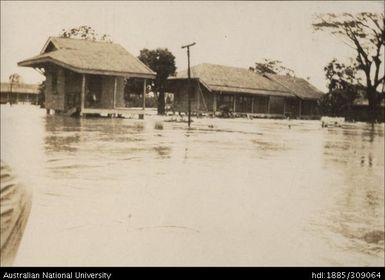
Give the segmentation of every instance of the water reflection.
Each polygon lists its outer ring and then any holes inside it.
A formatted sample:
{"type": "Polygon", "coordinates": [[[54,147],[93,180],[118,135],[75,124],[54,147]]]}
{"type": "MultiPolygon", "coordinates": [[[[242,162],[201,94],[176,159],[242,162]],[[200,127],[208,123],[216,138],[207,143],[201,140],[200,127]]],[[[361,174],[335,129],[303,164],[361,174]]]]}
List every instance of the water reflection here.
{"type": "Polygon", "coordinates": [[[155,152],[156,151],[160,158],[170,158],[171,151],[171,147],[165,146],[156,146],[158,147],[154,147],[155,152]]]}
{"type": "Polygon", "coordinates": [[[78,119],[40,114],[19,112],[15,108],[2,118],[2,148],[21,168],[30,170],[29,182],[36,186],[33,211],[17,261],[17,265],[97,265],[101,266],[160,265],[374,265],[383,264],[384,190],[384,128],[380,125],[351,124],[343,128],[322,128],[318,121],[290,121],[290,130],[286,120],[243,120],[197,119],[190,130],[185,123],[162,122],[163,129],[155,129],[155,124],[164,120],[160,117],[148,117],[144,120],[122,119],[78,119]],[[33,148],[29,148],[31,130],[34,140],[33,148]],[[36,242],[36,236],[42,238],[45,242],[36,242]],[[194,234],[185,229],[195,229],[194,234]]]}
{"type": "Polygon", "coordinates": [[[337,234],[344,237],[343,242],[338,239],[333,244],[342,248],[348,248],[356,253],[363,252],[375,256],[384,256],[384,178],[383,170],[384,168],[384,131],[381,125],[374,127],[370,125],[362,124],[359,130],[356,125],[340,131],[334,130],[330,130],[325,132],[324,148],[325,152],[324,163],[332,172],[329,176],[339,176],[342,166],[345,166],[344,171],[345,175],[336,187],[338,191],[334,191],[334,206],[326,212],[323,218],[331,231],[324,233],[331,238],[337,234]],[[336,138],[336,135],[341,135],[342,137],[336,138]]]}
{"type": "Polygon", "coordinates": [[[60,135],[49,135],[51,136],[46,136],[45,140],[47,153],[48,152],[60,152],[64,151],[69,152],[76,152],[77,148],[72,145],[78,143],[80,139],[79,135],[70,136],[60,135]]]}
{"type": "Polygon", "coordinates": [[[283,141],[278,142],[274,141],[275,142],[270,141],[270,142],[267,141],[262,139],[258,140],[257,139],[253,139],[251,142],[254,144],[257,150],[257,151],[261,152],[261,150],[267,154],[271,156],[272,154],[276,153],[278,154],[284,151],[290,150],[289,149],[290,147],[283,141]]]}
{"type": "Polygon", "coordinates": [[[81,128],[82,120],[77,118],[68,117],[60,116],[49,115],[45,117],[45,128],[47,132],[64,131],[71,131],[69,132],[76,131],[81,131],[81,128]]]}

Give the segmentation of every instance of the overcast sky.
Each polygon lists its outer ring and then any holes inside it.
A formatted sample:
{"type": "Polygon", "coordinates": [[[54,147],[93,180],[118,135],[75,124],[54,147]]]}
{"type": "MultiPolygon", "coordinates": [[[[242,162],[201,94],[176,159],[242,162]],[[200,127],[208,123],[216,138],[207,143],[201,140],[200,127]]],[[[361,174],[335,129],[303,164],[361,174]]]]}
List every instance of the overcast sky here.
{"type": "Polygon", "coordinates": [[[175,55],[178,70],[185,69],[187,64],[186,51],[181,49],[182,45],[193,42],[198,43],[191,50],[191,65],[206,62],[248,68],[264,58],[282,60],[284,65],[294,70],[297,76],[305,78],[309,77],[311,82],[321,90],[326,90],[323,68],[333,57],[343,59],[354,56],[354,52],[341,42],[326,33],[314,32],[311,25],[317,13],[332,12],[360,12],[365,11],[384,12],[384,1],[358,1],[320,2],[316,1],[282,2],[228,2],[170,2],[166,1],[150,2],[78,2],[72,1],[47,2],[21,2],[1,1],[1,82],[7,81],[10,74],[19,73],[27,83],[41,82],[44,77],[31,68],[18,67],[17,62],[38,54],[49,36],[58,35],[61,30],[84,25],[92,26],[99,34],[109,34],[114,42],[120,44],[137,57],[141,48],[167,48],[175,55]]]}

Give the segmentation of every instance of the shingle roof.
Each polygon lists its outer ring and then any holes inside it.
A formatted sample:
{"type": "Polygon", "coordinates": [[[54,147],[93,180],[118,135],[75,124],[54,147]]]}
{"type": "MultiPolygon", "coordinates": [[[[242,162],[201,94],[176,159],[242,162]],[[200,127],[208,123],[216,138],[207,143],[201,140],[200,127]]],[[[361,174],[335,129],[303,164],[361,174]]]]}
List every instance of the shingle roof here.
{"type": "MultiPolygon", "coordinates": [[[[233,67],[220,65],[204,63],[191,67],[191,78],[199,78],[200,81],[211,90],[217,91],[237,93],[246,93],[266,95],[270,95],[294,97],[295,95],[287,89],[279,84],[261,75],[244,68],[233,67]]],[[[176,74],[178,76],[170,78],[170,80],[177,79],[183,79],[187,78],[187,72],[186,70],[176,74]]]]}
{"type": "Polygon", "coordinates": [[[19,62],[18,65],[23,66],[37,66],[47,62],[51,62],[80,73],[86,73],[114,75],[118,75],[122,76],[133,75],[141,77],[155,77],[155,73],[138,59],[127,51],[120,45],[114,43],[55,37],[50,37],[43,49],[41,54],[26,60],[19,62]],[[52,45],[54,48],[47,48],[52,45]]]}
{"type": "Polygon", "coordinates": [[[323,94],[323,93],[312,85],[307,81],[301,78],[284,75],[269,74],[265,74],[267,77],[283,86],[292,92],[297,96],[302,99],[319,99],[323,94]]]}
{"type": "Polygon", "coordinates": [[[25,83],[19,84],[13,84],[11,90],[11,83],[1,83],[0,91],[3,92],[22,93],[35,94],[39,94],[39,85],[35,84],[23,84],[25,83]]]}

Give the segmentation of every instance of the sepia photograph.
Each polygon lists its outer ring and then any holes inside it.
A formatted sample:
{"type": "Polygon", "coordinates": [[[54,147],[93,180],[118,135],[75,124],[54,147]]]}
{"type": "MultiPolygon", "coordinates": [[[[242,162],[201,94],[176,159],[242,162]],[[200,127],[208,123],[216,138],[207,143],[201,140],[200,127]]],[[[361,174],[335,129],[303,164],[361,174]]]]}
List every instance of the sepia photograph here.
{"type": "MultiPolygon", "coordinates": [[[[1,267],[373,267],[384,267],[384,141],[385,81],[384,64],[385,34],[384,1],[5,1],[1,0],[1,252],[1,267]]],[[[31,271],[23,278],[80,279],[111,279],[105,271],[93,276],[86,273],[34,275],[31,271]]],[[[5,274],[2,279],[18,277],[5,274]]],[[[377,274],[370,278],[381,279],[377,274]]]]}

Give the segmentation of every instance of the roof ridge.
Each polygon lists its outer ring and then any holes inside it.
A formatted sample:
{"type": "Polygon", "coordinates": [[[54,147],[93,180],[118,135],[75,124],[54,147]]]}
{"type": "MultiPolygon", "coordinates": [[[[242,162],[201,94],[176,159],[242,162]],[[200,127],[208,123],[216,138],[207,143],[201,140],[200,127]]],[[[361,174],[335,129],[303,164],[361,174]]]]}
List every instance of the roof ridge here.
{"type": "Polygon", "coordinates": [[[301,77],[294,76],[283,74],[278,74],[266,73],[266,74],[274,77],[275,76],[287,78],[295,80],[301,80],[307,82],[308,82],[308,81],[301,77]]]}
{"type": "Polygon", "coordinates": [[[191,67],[201,66],[199,65],[204,65],[217,66],[229,68],[242,70],[249,71],[252,73],[259,74],[251,71],[247,68],[236,66],[225,65],[221,64],[213,63],[209,63],[203,62],[205,63],[201,63],[193,66],[191,67]]]}
{"type": "Polygon", "coordinates": [[[94,43],[111,44],[120,45],[117,43],[115,43],[111,41],[95,40],[88,39],[72,38],[68,37],[54,36],[50,36],[49,39],[53,39],[66,40],[83,41],[91,42],[94,43]]]}
{"type": "Polygon", "coordinates": [[[211,86],[217,86],[233,88],[248,89],[257,90],[261,90],[275,92],[285,92],[285,91],[273,89],[268,89],[256,87],[245,87],[228,85],[212,84],[208,84],[211,86]]]}
{"type": "MultiPolygon", "coordinates": [[[[266,75],[264,76],[266,77],[271,80],[272,80],[286,89],[297,97],[301,99],[302,99],[298,94],[288,87],[279,81],[275,80],[274,78],[272,79],[268,78],[270,77],[266,75]]],[[[269,74],[271,76],[276,75],[278,74],[269,74]]]]}
{"type": "MultiPolygon", "coordinates": [[[[191,71],[191,74],[193,74],[194,69],[198,68],[196,67],[206,66],[204,65],[211,66],[217,66],[221,67],[235,70],[239,70],[252,74],[261,78],[265,78],[264,77],[262,74],[251,71],[249,69],[241,67],[235,66],[224,65],[220,64],[210,63],[203,62],[190,67],[191,71]]],[[[177,75],[181,73],[187,72],[187,69],[182,69],[181,71],[177,71],[177,75]]]]}

